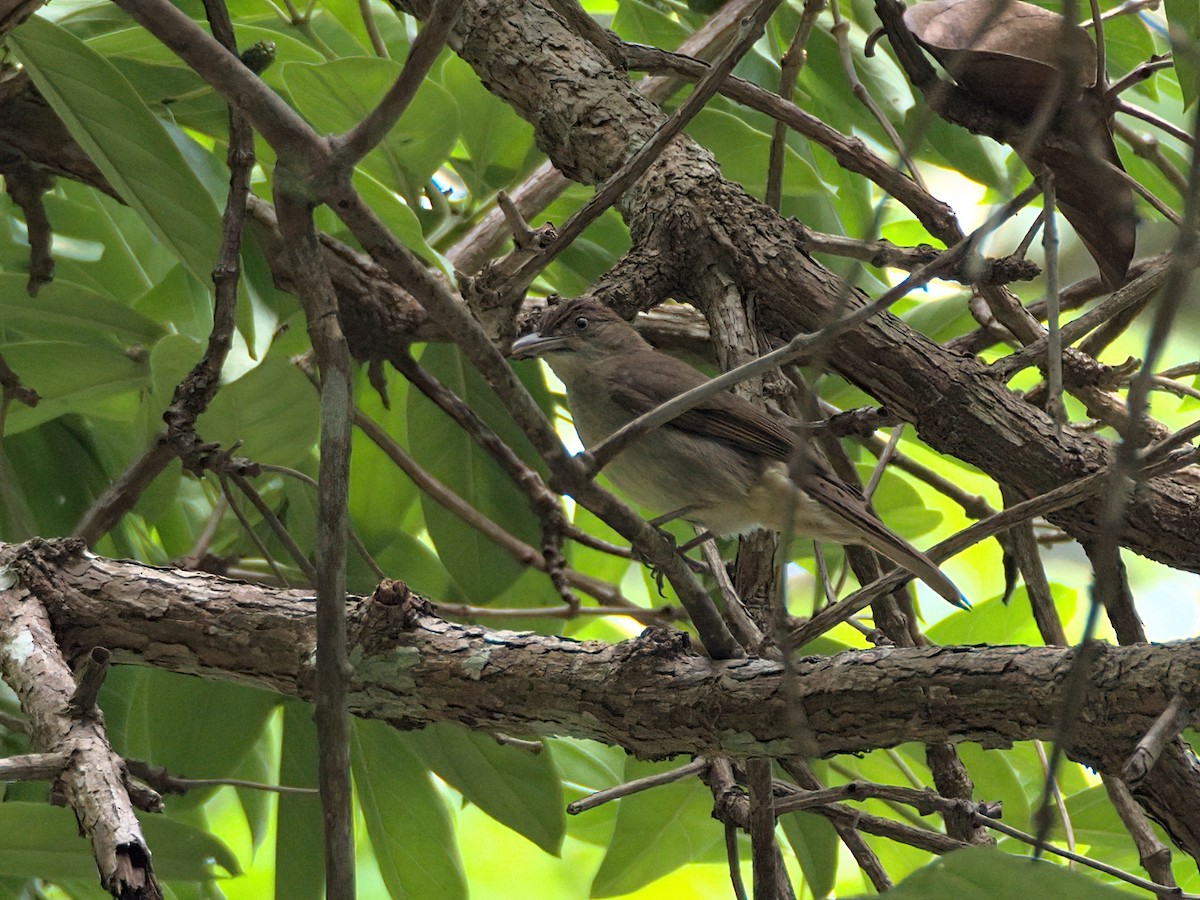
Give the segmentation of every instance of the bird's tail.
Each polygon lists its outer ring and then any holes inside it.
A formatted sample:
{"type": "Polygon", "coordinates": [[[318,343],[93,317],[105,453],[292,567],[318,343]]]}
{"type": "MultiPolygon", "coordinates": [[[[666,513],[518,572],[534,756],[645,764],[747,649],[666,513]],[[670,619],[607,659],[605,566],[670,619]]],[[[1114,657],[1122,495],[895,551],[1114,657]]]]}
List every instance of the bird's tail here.
{"type": "Polygon", "coordinates": [[[930,558],[888,529],[880,522],[877,528],[866,528],[859,522],[859,533],[864,543],[898,565],[920,578],[948,602],[962,609],[970,609],[970,604],[961,592],[930,558]]]}

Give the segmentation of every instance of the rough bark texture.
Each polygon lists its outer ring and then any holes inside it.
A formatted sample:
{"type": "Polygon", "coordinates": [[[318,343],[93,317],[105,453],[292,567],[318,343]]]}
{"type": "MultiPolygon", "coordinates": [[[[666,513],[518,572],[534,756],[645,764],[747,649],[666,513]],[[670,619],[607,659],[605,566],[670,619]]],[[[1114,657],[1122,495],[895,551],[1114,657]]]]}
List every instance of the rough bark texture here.
{"type": "MultiPolygon", "coordinates": [[[[76,688],[72,673],[61,656],[39,590],[26,590],[19,584],[9,590],[0,590],[0,675],[15,692],[28,719],[31,742],[37,751],[64,754],[68,762],[52,781],[52,799],[74,810],[81,834],[89,838],[103,887],[115,896],[136,900],[153,900],[162,896],[129,794],[123,761],[112,751],[106,736],[101,713],[95,708],[77,713],[69,708],[76,688]]],[[[47,579],[34,576],[31,581],[46,589],[47,579]]],[[[53,553],[46,563],[55,566],[53,553]]],[[[95,644],[80,651],[87,654],[95,644]]]]}
{"type": "MultiPolygon", "coordinates": [[[[801,660],[794,667],[795,683],[785,686],[782,666],[762,659],[715,662],[693,652],[684,635],[653,628],[637,639],[613,645],[449,623],[435,615],[427,602],[396,581],[370,598],[349,598],[352,676],[350,702],[353,713],[410,728],[447,720],[494,732],[584,737],[620,746],[646,759],[685,754],[768,755],[858,753],[908,742],[976,742],[988,748],[1053,737],[1062,704],[1062,686],[1076,651],[1049,647],[973,647],[883,648],[801,660]],[[808,725],[804,734],[792,727],[798,719],[808,725]]],[[[2,546],[0,562],[14,558],[20,581],[12,594],[45,602],[68,659],[100,645],[113,651],[115,661],[240,682],[311,700],[314,679],[315,609],[312,594],[260,587],[213,576],[94,557],[76,546],[36,544],[2,546]]],[[[1200,641],[1100,648],[1091,669],[1073,758],[1100,771],[1117,774],[1138,741],[1176,693],[1191,705],[1200,700],[1200,641]]],[[[1139,798],[1189,852],[1200,853],[1200,773],[1187,758],[1157,767],[1140,789],[1139,798]]]]}

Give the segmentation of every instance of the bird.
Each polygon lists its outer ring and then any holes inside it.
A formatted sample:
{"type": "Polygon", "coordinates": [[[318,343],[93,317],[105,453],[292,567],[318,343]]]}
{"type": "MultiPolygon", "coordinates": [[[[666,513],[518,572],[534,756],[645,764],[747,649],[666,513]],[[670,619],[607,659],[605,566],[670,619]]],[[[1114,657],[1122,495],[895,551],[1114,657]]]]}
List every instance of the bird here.
{"type": "MultiPolygon", "coordinates": [[[[658,428],[632,441],[604,468],[610,482],[646,509],[672,514],[719,535],[736,535],[760,527],[846,544],[866,545],[920,578],[948,602],[969,609],[965,597],[931,559],[887,528],[871,510],[861,491],[839,479],[824,460],[787,423],[732,392],[719,392],[658,428]]],[[[628,422],[709,379],[690,364],[657,350],[613,310],[592,298],[579,298],[548,308],[537,329],[516,339],[509,354],[514,359],[542,358],[564,385],[574,425],[585,447],[593,447],[628,422]]]]}

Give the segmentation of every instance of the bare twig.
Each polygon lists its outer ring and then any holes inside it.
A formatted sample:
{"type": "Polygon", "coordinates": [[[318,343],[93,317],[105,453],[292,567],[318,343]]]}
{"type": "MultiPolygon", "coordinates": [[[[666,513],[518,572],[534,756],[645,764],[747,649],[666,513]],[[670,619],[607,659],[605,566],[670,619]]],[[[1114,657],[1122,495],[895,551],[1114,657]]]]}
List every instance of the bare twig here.
{"type": "Polygon", "coordinates": [[[317,670],[315,696],[319,759],[318,772],[323,812],[326,890],[329,897],[346,898],[354,897],[354,847],[347,697],[352,667],[348,660],[345,602],[347,505],[351,427],[352,387],[349,351],[337,318],[337,299],[323,261],[308,203],[285,189],[296,176],[277,171],[275,202],[280,225],[295,272],[302,273],[297,286],[320,371],[320,419],[316,587],[317,597],[317,670]]]}
{"type": "Polygon", "coordinates": [[[754,894],[754,900],[778,900],[775,832],[776,816],[773,804],[773,791],[770,758],[756,757],[746,761],[747,783],[749,790],[749,831],[751,839],[754,894]]]}
{"type": "Polygon", "coordinates": [[[643,777],[597,792],[567,805],[566,810],[569,815],[576,815],[611,801],[683,779],[701,773],[708,765],[708,761],[702,757],[698,757],[690,762],[672,770],[643,777]]]}
{"type": "MultiPolygon", "coordinates": [[[[826,5],[826,0],[805,0],[803,10],[791,42],[782,59],[778,94],[781,100],[790,103],[793,97],[796,80],[807,59],[806,45],[817,19],[826,5]]],[[[785,156],[787,126],[781,121],[775,120],[769,154],[767,181],[765,195],[765,203],[778,213],[782,197],[782,179],[785,156]]]]}

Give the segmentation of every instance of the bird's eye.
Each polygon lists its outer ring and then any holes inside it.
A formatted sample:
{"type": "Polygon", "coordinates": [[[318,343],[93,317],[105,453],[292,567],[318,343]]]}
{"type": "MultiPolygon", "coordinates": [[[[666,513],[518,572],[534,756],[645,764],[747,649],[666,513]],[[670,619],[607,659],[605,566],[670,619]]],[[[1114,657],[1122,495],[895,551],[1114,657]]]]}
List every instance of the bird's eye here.
{"type": "Polygon", "coordinates": [[[574,320],[574,324],[577,330],[581,331],[586,330],[589,324],[588,318],[584,316],[579,316],[574,320]]]}

